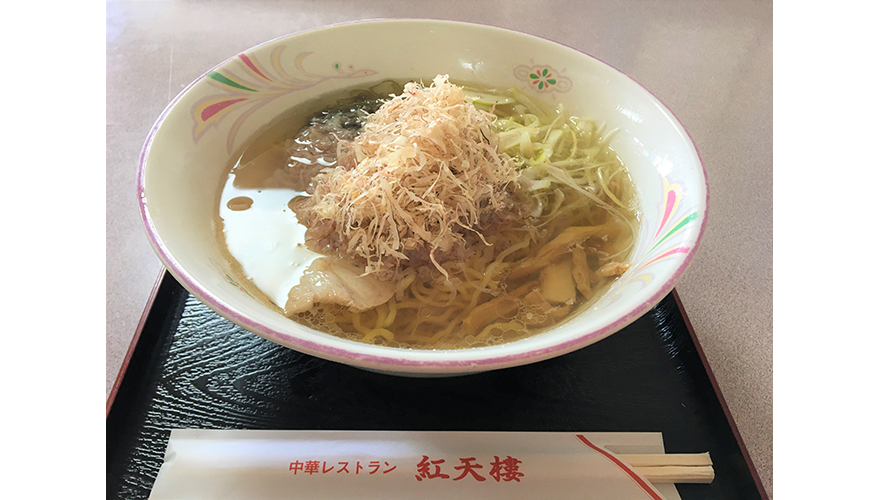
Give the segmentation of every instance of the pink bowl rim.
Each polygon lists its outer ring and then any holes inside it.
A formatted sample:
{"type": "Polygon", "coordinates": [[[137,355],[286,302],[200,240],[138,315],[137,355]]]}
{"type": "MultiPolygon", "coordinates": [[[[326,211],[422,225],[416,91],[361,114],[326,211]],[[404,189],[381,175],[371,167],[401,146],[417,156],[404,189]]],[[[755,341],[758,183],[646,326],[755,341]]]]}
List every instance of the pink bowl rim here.
{"type": "MultiPolygon", "coordinates": [[[[233,60],[236,56],[229,57],[204,73],[184,88],[164,109],[152,126],[139,155],[136,186],[138,206],[151,245],[167,269],[187,290],[220,315],[249,331],[269,340],[310,355],[343,363],[357,362],[363,368],[382,369],[412,373],[471,373],[522,365],[562,355],[597,342],[624,328],[643,315],[671,292],[675,284],[690,265],[703,239],[709,213],[709,189],[706,170],[693,138],[678,118],[654,93],[614,66],[581,50],[547,38],[511,29],[471,22],[407,18],[378,18],[335,23],[298,31],[277,37],[254,46],[241,52],[250,51],[277,41],[315,31],[353,24],[422,22],[434,24],[467,25],[537,38],[578,52],[607,66],[635,83],[654,98],[664,112],[668,114],[686,135],[694,150],[703,175],[705,198],[699,231],[691,249],[673,274],[656,293],[610,324],[577,337],[548,347],[512,354],[488,356],[477,359],[451,360],[429,360],[368,354],[340,348],[301,338],[270,328],[243,315],[205,288],[180,265],[166,246],[154,225],[147,206],[145,190],[146,159],[156,134],[170,111],[192,87],[212,72],[233,60]]],[[[423,356],[427,353],[455,353],[459,350],[438,350],[434,351],[413,351],[423,356]]],[[[485,352],[504,348],[505,344],[497,346],[467,350],[472,352],[478,349],[485,352]]],[[[397,354],[405,354],[406,350],[397,350],[397,354]]]]}

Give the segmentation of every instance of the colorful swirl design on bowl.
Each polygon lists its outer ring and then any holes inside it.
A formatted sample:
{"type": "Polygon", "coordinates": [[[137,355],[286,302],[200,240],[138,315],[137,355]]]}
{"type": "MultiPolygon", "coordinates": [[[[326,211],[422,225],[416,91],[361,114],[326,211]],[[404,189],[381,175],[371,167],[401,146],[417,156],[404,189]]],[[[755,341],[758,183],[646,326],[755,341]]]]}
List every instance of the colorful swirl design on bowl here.
{"type": "MultiPolygon", "coordinates": [[[[694,249],[684,243],[688,238],[692,224],[699,219],[699,212],[689,204],[682,202],[686,199],[681,185],[661,176],[664,190],[661,204],[662,216],[658,225],[651,238],[641,243],[635,253],[642,256],[614,285],[613,292],[607,294],[596,304],[596,308],[604,308],[616,302],[623,294],[624,288],[637,283],[639,290],[655,279],[654,272],[646,272],[646,269],[655,267],[671,260],[677,256],[683,257],[694,249]]],[[[647,224],[642,231],[651,231],[647,224]]]]}
{"type": "Polygon", "coordinates": [[[689,252],[691,248],[687,246],[682,246],[678,243],[669,243],[675,240],[674,236],[678,234],[699,217],[696,208],[683,215],[680,214],[680,205],[682,198],[682,186],[676,183],[670,183],[667,178],[663,177],[664,188],[663,215],[659,226],[652,240],[654,244],[648,252],[648,259],[638,268],[641,270],[653,264],[669,258],[676,254],[689,252]]]}
{"type": "Polygon", "coordinates": [[[203,81],[220,91],[199,100],[190,110],[194,122],[192,134],[194,143],[198,143],[202,136],[211,128],[219,128],[221,124],[228,116],[239,113],[227,132],[226,150],[231,154],[234,149],[237,135],[244,122],[259,109],[280,97],[321,84],[329,80],[360,78],[377,74],[373,69],[357,69],[352,65],[332,64],[334,74],[322,75],[309,72],[303,67],[304,60],[313,52],[301,52],[295,57],[294,64],[295,71],[291,74],[282,66],[281,57],[285,47],[281,45],[272,51],[268,67],[254,56],[243,53],[233,58],[233,62],[206,74],[203,81]]]}

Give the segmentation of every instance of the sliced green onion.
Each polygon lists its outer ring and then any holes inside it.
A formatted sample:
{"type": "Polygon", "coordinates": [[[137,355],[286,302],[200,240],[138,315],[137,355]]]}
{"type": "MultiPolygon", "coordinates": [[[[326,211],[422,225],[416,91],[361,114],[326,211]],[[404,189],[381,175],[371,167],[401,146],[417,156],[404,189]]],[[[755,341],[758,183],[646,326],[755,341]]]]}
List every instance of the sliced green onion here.
{"type": "Polygon", "coordinates": [[[598,176],[600,184],[605,192],[609,197],[613,201],[622,208],[625,208],[622,202],[612,193],[604,179],[603,180],[602,170],[601,168],[597,170],[598,176]]]}

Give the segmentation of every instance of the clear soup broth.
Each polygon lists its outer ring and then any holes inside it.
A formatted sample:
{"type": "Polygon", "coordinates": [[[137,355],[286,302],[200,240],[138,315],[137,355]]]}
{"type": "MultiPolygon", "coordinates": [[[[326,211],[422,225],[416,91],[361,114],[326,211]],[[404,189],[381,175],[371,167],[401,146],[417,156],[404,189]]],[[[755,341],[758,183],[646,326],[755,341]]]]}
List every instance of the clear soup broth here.
{"type": "MultiPolygon", "coordinates": [[[[459,245],[444,254],[442,262],[413,250],[393,268],[374,274],[391,297],[381,303],[362,310],[342,304],[316,301],[307,310],[290,311],[289,298],[313,263],[326,256],[347,260],[363,270],[366,263],[344,252],[349,247],[309,224],[308,208],[332,169],[352,168],[359,160],[349,146],[360,138],[366,123],[381,105],[404,92],[403,82],[386,82],[370,88],[357,88],[307,108],[292,110],[250,140],[231,165],[218,197],[215,228],[239,282],[251,294],[301,324],[351,340],[401,348],[428,349],[455,349],[488,346],[517,340],[546,330],[590,307],[627,268],[639,225],[638,199],[631,178],[615,152],[608,145],[609,135],[601,124],[568,115],[517,91],[462,86],[469,103],[487,116],[492,138],[482,135],[516,172],[517,181],[507,185],[508,212],[487,215],[469,229],[459,231],[459,245]]],[[[451,175],[468,175],[453,169],[451,175]]]]}

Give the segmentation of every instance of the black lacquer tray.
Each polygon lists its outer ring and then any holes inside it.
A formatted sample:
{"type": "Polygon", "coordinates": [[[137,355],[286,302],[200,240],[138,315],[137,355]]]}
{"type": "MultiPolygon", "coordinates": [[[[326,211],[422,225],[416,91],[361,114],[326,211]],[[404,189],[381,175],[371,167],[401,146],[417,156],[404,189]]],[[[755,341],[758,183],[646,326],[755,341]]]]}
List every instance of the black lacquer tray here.
{"type": "Polygon", "coordinates": [[[674,291],[632,325],[590,347],[537,364],[460,377],[423,379],[396,377],[373,373],[305,355],[272,343],[233,325],[196,300],[166,272],[155,292],[107,411],[107,498],[146,499],[160,468],[171,428],[341,430],[564,431],[569,432],[662,432],[667,453],[711,453],[717,478],[710,484],[677,484],[682,499],[767,499],[674,291]]]}

